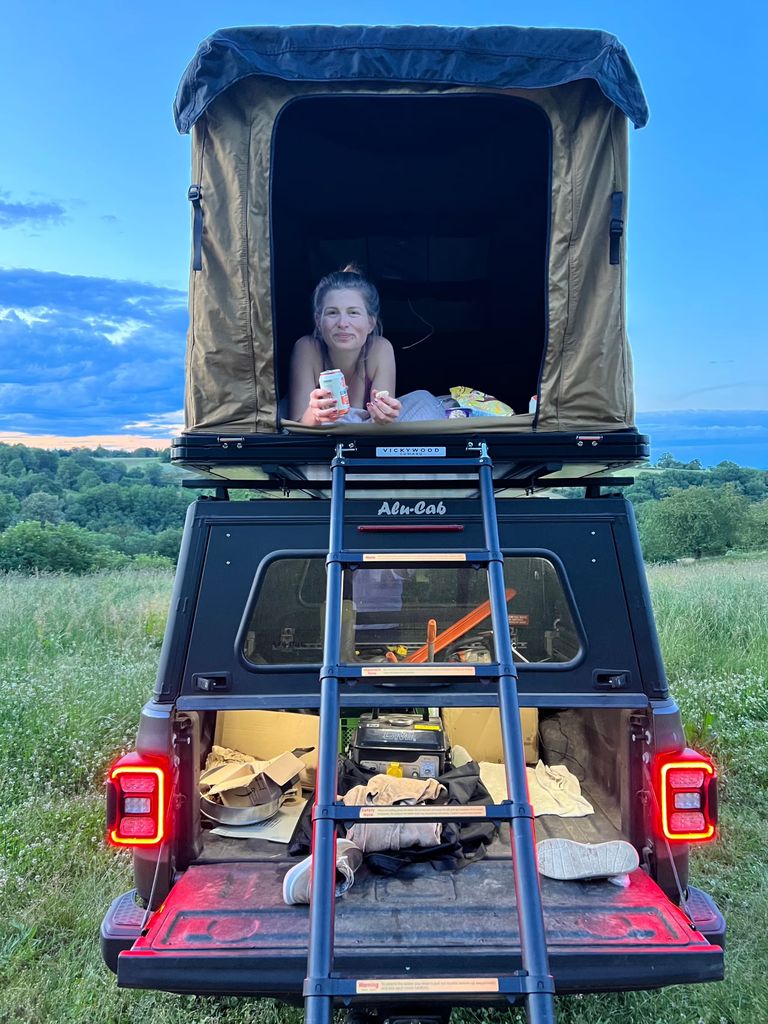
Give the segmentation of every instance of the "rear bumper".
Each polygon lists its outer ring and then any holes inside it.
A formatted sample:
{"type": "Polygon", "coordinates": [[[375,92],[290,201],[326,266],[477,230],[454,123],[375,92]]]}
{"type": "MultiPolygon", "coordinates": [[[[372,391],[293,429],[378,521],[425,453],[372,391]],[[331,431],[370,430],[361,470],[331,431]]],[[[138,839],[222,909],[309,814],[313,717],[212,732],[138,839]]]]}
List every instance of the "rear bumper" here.
{"type": "MultiPolygon", "coordinates": [[[[129,893],[114,902],[101,927],[102,949],[121,986],[206,995],[242,994],[299,1000],[306,971],[308,908],[283,905],[280,884],[286,865],[275,862],[191,867],[139,935],[142,914],[129,893]]],[[[335,971],[347,977],[508,975],[522,966],[510,865],[486,860],[457,875],[432,873],[417,879],[365,876],[337,903],[335,971]]],[[[642,871],[635,871],[630,889],[620,889],[606,882],[566,883],[541,880],[551,970],[559,994],[660,988],[666,985],[720,980],[723,976],[723,950],[695,930],[642,871]]],[[[497,1006],[499,997],[483,996],[481,1002],[497,1006]]],[[[707,896],[705,905],[719,913],[707,896]]]]}
{"type": "MultiPolygon", "coordinates": [[[[133,950],[119,955],[118,980],[123,987],[202,995],[241,995],[269,997],[294,1002],[300,1000],[306,971],[306,957],[296,955],[263,957],[250,954],[165,954],[160,956],[133,950]]],[[[592,993],[660,988],[669,985],[723,980],[722,949],[710,946],[704,951],[671,955],[662,948],[641,953],[611,949],[597,950],[588,953],[565,953],[550,949],[550,968],[558,994],[592,993]]],[[[342,977],[394,977],[422,975],[429,977],[496,976],[508,975],[521,968],[519,953],[490,955],[465,949],[459,954],[446,956],[435,950],[405,959],[389,955],[387,948],[371,946],[363,957],[336,956],[335,971],[342,977]]],[[[500,1004],[501,998],[484,996],[472,1002],[491,1006],[500,1004]]],[[[453,1006],[468,1003],[468,998],[454,997],[453,1006]]]]}

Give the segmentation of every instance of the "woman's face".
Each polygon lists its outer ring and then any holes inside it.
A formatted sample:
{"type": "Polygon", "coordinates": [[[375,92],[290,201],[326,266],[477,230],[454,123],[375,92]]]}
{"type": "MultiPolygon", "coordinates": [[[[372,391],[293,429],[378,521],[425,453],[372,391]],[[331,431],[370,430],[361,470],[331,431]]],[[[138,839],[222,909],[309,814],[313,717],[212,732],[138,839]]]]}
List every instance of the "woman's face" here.
{"type": "Polygon", "coordinates": [[[326,292],[318,323],[318,327],[329,349],[354,354],[361,350],[369,334],[374,330],[376,320],[368,314],[362,294],[355,289],[337,289],[326,292]]]}

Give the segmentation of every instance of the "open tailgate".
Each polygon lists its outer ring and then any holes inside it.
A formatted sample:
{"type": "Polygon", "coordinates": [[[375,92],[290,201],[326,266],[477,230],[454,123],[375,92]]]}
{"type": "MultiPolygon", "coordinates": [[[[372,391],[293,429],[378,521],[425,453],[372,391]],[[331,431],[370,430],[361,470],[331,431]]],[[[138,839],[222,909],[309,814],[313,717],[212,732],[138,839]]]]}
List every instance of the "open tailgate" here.
{"type": "MultiPolygon", "coordinates": [[[[121,986],[203,994],[234,993],[300,997],[306,970],[309,907],[284,905],[281,880],[292,861],[277,859],[264,862],[197,865],[189,868],[129,950],[119,953],[117,974],[121,986]]],[[[456,873],[439,873],[424,865],[411,866],[392,878],[362,872],[336,908],[335,969],[344,976],[454,976],[508,974],[520,967],[519,938],[512,871],[508,859],[489,858],[456,873]]],[[[606,881],[560,882],[542,878],[542,895],[551,969],[559,993],[635,989],[722,979],[724,951],[705,939],[642,870],[634,871],[625,890],[606,881]]]]}

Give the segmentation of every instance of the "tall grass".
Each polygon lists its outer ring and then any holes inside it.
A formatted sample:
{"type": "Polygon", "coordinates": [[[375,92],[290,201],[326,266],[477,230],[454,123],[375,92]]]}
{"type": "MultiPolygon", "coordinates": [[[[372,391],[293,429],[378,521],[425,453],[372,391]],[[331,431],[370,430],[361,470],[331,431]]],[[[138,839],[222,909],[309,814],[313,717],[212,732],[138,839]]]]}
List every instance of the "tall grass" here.
{"type": "MultiPolygon", "coordinates": [[[[198,998],[118,990],[98,951],[98,925],[111,899],[131,886],[129,856],[104,848],[102,781],[110,759],[133,744],[140,706],[151,693],[171,585],[171,574],[157,570],[113,572],[85,578],[0,576],[0,1024],[145,1024],[286,1024],[299,1021],[301,1014],[264,1001],[198,998]]],[[[768,675],[767,560],[751,563],[723,561],[652,569],[649,577],[671,684],[687,721],[717,756],[725,778],[721,841],[692,855],[692,881],[714,894],[729,921],[728,977],[722,984],[673,988],[658,992],[558,999],[560,1024],[755,1024],[768,1019],[768,998],[764,978],[768,954],[768,720],[765,680],[768,675]]],[[[502,1015],[458,1011],[457,1021],[502,1021],[502,1015]]],[[[505,1019],[522,1023],[522,1012],[514,1010],[505,1019]]]]}
{"type": "Polygon", "coordinates": [[[668,674],[673,681],[685,675],[711,679],[752,674],[768,679],[768,558],[749,561],[712,560],[653,567],[648,572],[656,619],[668,674]]]}

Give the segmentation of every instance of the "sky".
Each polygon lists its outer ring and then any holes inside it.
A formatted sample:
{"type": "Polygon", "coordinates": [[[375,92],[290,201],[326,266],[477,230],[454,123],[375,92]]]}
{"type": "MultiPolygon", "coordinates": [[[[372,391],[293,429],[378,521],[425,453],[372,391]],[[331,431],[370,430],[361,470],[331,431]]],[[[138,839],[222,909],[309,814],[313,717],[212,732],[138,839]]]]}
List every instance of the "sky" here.
{"type": "Polygon", "coordinates": [[[190,140],[176,132],[170,109],[180,77],[200,42],[219,27],[253,24],[507,24],[601,28],[618,35],[640,74],[652,114],[647,127],[630,133],[630,197],[627,229],[629,334],[635,361],[638,426],[651,434],[654,458],[664,451],[711,466],[725,458],[768,469],[768,348],[765,325],[768,137],[763,66],[768,45],[766,6],[738,0],[727,5],[690,0],[548,2],[507,0],[376,2],[240,2],[76,0],[72,3],[33,0],[4,5],[0,84],[4,97],[0,157],[0,437],[152,437],[162,442],[180,429],[190,243],[190,140]]]}

